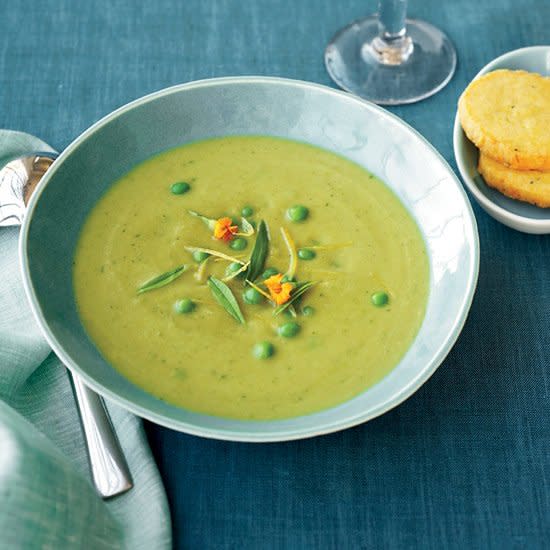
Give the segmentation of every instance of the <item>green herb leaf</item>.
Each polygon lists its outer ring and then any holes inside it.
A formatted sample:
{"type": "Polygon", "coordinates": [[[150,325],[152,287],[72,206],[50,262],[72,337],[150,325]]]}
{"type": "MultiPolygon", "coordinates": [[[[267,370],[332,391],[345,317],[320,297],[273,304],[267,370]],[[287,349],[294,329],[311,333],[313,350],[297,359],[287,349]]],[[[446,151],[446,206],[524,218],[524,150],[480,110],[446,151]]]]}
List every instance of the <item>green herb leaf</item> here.
{"type": "Polygon", "coordinates": [[[138,295],[167,285],[176,279],[183,274],[183,272],[187,269],[187,265],[182,265],[173,269],[151,279],[146,282],[139,287],[137,291],[138,295]]]}
{"type": "Polygon", "coordinates": [[[241,229],[242,233],[241,234],[245,236],[251,236],[253,235],[255,231],[253,226],[252,225],[245,217],[241,217],[241,229]]]}
{"type": "Polygon", "coordinates": [[[215,226],[216,220],[211,218],[209,218],[197,212],[192,210],[188,210],[188,213],[195,217],[196,217],[202,220],[212,232],[213,231],[215,226]]]}
{"type": "Polygon", "coordinates": [[[258,225],[258,229],[255,244],[250,257],[250,265],[248,270],[247,279],[253,282],[256,279],[263,273],[265,262],[268,254],[269,246],[269,237],[266,224],[262,219],[258,225]]]}
{"type": "Polygon", "coordinates": [[[295,289],[291,292],[290,299],[286,303],[282,304],[275,309],[273,313],[274,315],[278,315],[284,311],[289,307],[297,300],[306,292],[317,283],[309,281],[307,282],[297,283],[295,289]]]}
{"type": "Polygon", "coordinates": [[[207,283],[213,296],[218,302],[234,319],[243,324],[245,323],[245,320],[235,297],[230,288],[223,282],[215,277],[211,276],[207,283]]]}

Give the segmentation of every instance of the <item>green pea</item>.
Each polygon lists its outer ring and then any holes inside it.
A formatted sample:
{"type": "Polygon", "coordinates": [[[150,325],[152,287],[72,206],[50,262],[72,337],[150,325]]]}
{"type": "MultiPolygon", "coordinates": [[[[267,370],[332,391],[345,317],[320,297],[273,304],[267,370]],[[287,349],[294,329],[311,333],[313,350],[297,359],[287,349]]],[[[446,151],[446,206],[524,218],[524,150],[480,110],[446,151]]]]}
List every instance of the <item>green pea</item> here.
{"type": "Polygon", "coordinates": [[[192,312],[196,308],[196,304],[190,298],[186,298],[177,301],[174,306],[176,311],[181,314],[187,314],[192,312]]]}
{"type": "Polygon", "coordinates": [[[248,244],[246,239],[240,237],[231,241],[230,246],[233,250],[241,251],[245,249],[247,245],[248,244]]]}
{"type": "Polygon", "coordinates": [[[262,276],[261,276],[263,280],[270,278],[270,277],[279,273],[279,271],[278,269],[273,267],[269,267],[263,272],[262,276]]]}
{"type": "Polygon", "coordinates": [[[207,258],[211,255],[205,252],[196,250],[192,254],[192,256],[195,262],[200,263],[201,263],[207,259],[207,258]]]}
{"type": "Polygon", "coordinates": [[[290,220],[295,222],[299,222],[303,221],[308,217],[309,213],[308,208],[302,205],[294,205],[287,210],[287,215],[290,220]]]}
{"type": "Polygon", "coordinates": [[[291,338],[297,335],[301,328],[299,324],[295,322],[288,322],[278,327],[278,334],[283,337],[287,338],[291,338]]]}
{"type": "Polygon", "coordinates": [[[254,304],[259,304],[262,302],[263,298],[262,294],[255,289],[249,286],[243,293],[243,298],[246,303],[256,305],[254,304]]]}
{"type": "Polygon", "coordinates": [[[316,257],[316,253],[315,251],[311,249],[304,248],[298,250],[298,257],[303,260],[312,260],[316,257]]]}
{"type": "Polygon", "coordinates": [[[248,206],[243,207],[241,211],[241,215],[244,217],[248,217],[253,215],[254,213],[254,211],[252,207],[247,205],[248,206]]]}
{"type": "Polygon", "coordinates": [[[302,308],[302,314],[305,316],[311,316],[315,313],[315,309],[311,306],[306,306],[302,308]]]}
{"type": "Polygon", "coordinates": [[[226,275],[228,276],[233,274],[238,271],[242,268],[242,264],[241,264],[237,262],[232,262],[227,266],[226,271],[226,275]]]}
{"type": "Polygon", "coordinates": [[[187,193],[190,189],[191,187],[189,183],[182,181],[183,182],[178,182],[171,185],[170,189],[172,194],[179,195],[187,193]]]}
{"type": "Polygon", "coordinates": [[[383,291],[379,291],[372,294],[371,299],[372,303],[377,307],[382,307],[388,303],[389,299],[388,294],[383,291]]]}
{"type": "Polygon", "coordinates": [[[273,344],[267,341],[263,341],[256,344],[253,349],[253,354],[256,358],[261,359],[267,359],[273,355],[275,350],[273,344]]]}

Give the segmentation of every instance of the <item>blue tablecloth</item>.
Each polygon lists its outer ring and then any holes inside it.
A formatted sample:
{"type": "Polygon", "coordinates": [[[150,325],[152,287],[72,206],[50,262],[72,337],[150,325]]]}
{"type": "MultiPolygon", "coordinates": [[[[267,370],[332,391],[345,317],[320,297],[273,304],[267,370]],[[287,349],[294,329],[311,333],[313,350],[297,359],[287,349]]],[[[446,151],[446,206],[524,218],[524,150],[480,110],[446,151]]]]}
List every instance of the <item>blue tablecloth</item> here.
{"type": "MultiPolygon", "coordinates": [[[[163,476],[171,505],[176,548],[207,549],[231,548],[240,549],[301,548],[305,549],[410,548],[549,548],[550,535],[550,236],[526,236],[502,226],[474,205],[481,239],[481,268],[478,289],[467,324],[455,348],[434,376],[408,401],[382,417],[354,429],[314,439],[288,443],[259,445],[209,441],[148,425],[149,437],[163,476]]],[[[6,0],[0,19],[0,126],[34,133],[60,150],[98,118],[131,99],[169,85],[205,77],[241,74],[279,75],[330,84],[321,55],[330,36],[343,25],[376,9],[375,1],[358,0],[159,0],[148,3],[130,0],[6,0]]],[[[546,0],[502,0],[498,2],[424,0],[410,2],[410,16],[427,19],[448,32],[460,56],[456,76],[442,92],[418,104],[391,109],[426,136],[454,167],[451,129],[458,95],[482,65],[503,52],[523,46],[550,43],[550,6],[546,0]]]]}

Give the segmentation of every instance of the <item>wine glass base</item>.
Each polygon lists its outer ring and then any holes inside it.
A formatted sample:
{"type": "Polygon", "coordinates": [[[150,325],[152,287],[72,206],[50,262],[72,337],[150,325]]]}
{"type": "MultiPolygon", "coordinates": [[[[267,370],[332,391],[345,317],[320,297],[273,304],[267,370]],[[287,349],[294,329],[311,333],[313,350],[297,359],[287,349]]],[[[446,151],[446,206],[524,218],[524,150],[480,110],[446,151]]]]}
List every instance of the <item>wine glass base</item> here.
{"type": "Polygon", "coordinates": [[[404,61],[396,60],[396,56],[381,53],[376,46],[379,33],[378,16],[372,16],[352,23],[335,35],[325,51],[325,65],[332,79],[343,89],[378,104],[385,105],[396,105],[416,102],[434,94],[443,88],[451,79],[455,71],[457,58],[455,48],[447,36],[437,28],[427,22],[411,19],[406,20],[407,35],[412,41],[412,48],[403,57],[404,61]]]}

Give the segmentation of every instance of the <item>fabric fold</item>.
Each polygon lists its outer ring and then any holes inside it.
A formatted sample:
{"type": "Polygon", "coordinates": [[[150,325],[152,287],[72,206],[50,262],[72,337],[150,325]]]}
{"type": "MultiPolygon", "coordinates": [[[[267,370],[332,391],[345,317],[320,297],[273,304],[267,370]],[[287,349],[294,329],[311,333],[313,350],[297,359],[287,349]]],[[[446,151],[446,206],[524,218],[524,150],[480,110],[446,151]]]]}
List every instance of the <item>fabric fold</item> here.
{"type": "Polygon", "coordinates": [[[92,485],[85,446],[73,394],[65,368],[45,342],[28,306],[20,278],[17,246],[18,230],[14,228],[0,229],[0,519],[0,548],[104,548],[159,549],[171,547],[171,529],[168,505],[160,477],[149,448],[140,418],[111,403],[107,405],[134,479],[134,488],[125,494],[105,502],[100,499],[92,485]]]}

